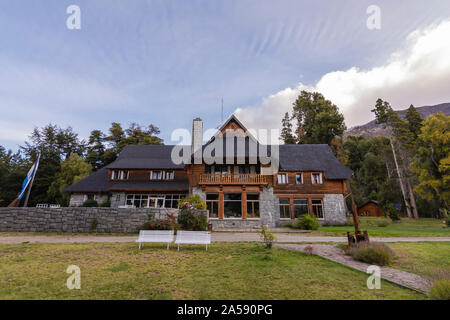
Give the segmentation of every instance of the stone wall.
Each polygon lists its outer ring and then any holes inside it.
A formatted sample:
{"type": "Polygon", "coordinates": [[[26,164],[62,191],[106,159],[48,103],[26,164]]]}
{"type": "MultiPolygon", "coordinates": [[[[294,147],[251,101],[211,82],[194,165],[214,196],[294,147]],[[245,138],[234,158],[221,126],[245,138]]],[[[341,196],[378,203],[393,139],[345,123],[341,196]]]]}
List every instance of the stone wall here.
{"type": "Polygon", "coordinates": [[[124,233],[131,233],[138,232],[144,223],[148,221],[149,214],[158,219],[165,219],[168,213],[177,213],[177,209],[159,209],[153,208],[131,209],[101,208],[92,208],[74,207],[53,209],[47,208],[0,208],[0,232],[75,232],[124,233]],[[92,230],[93,222],[97,220],[97,226],[95,230],[92,230]]]}
{"type": "Polygon", "coordinates": [[[342,194],[325,194],[323,199],[324,221],[325,224],[340,225],[346,223],[346,217],[347,209],[346,205],[345,200],[342,194]]]}

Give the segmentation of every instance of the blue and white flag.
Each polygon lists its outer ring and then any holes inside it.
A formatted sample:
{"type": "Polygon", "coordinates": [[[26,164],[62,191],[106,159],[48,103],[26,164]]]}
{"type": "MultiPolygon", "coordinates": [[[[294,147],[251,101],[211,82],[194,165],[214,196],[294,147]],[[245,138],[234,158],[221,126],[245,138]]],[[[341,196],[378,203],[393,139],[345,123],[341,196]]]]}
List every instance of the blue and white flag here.
{"type": "Polygon", "coordinates": [[[18,199],[22,199],[27,187],[30,183],[36,174],[39,165],[40,155],[39,153],[37,160],[36,161],[30,169],[26,177],[23,182],[22,187],[22,189],[18,197],[18,199]]]}

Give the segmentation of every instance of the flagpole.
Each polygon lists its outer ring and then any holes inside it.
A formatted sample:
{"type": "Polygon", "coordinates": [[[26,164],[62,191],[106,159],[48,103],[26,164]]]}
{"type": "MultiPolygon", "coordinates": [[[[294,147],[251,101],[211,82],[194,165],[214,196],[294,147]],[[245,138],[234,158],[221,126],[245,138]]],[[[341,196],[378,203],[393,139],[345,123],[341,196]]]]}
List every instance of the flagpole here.
{"type": "Polygon", "coordinates": [[[32,179],[29,186],[25,200],[23,207],[27,207],[30,194],[31,190],[34,180],[38,167],[40,158],[40,152],[38,155],[37,165],[34,171],[32,179]]]}

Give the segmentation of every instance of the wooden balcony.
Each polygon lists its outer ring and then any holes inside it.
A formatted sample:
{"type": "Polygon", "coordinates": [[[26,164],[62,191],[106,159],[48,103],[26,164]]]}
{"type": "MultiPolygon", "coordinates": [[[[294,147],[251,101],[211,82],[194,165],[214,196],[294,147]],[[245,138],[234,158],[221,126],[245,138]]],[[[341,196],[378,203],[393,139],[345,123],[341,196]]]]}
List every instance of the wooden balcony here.
{"type": "Polygon", "coordinates": [[[267,185],[267,177],[263,175],[259,174],[201,174],[199,184],[208,185],[215,185],[219,184],[228,185],[235,185],[239,184],[246,185],[267,185]]]}

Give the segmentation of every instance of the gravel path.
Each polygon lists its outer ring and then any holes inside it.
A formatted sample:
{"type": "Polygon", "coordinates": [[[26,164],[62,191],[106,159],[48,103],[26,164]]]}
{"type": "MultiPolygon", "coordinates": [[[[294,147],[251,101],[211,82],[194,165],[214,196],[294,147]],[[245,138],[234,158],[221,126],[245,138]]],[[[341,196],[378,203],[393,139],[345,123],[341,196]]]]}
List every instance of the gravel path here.
{"type": "MultiPolygon", "coordinates": [[[[345,255],[342,250],[333,245],[316,244],[312,245],[288,244],[275,244],[276,247],[297,251],[304,252],[304,248],[308,246],[313,246],[313,253],[322,257],[358,270],[366,273],[367,269],[370,265],[366,263],[355,260],[349,256],[345,255]]],[[[383,266],[384,267],[380,267],[380,272],[381,278],[385,279],[393,283],[418,291],[426,294],[431,284],[431,281],[418,275],[392,268],[383,266]]]]}
{"type": "MultiPolygon", "coordinates": [[[[44,236],[36,235],[18,235],[0,236],[0,243],[9,244],[14,244],[26,242],[33,243],[79,243],[102,242],[106,243],[121,242],[134,242],[138,236],[106,236],[96,235],[88,236],[66,235],[48,235],[44,236]]],[[[289,233],[274,233],[278,239],[277,242],[292,243],[306,242],[310,243],[331,242],[337,243],[342,242],[347,242],[347,237],[323,236],[306,236],[301,234],[289,233]]],[[[212,235],[212,242],[249,242],[260,241],[260,237],[258,233],[240,232],[214,232],[212,235]]],[[[372,238],[380,242],[450,242],[450,237],[385,237],[381,238],[372,238]]]]}

